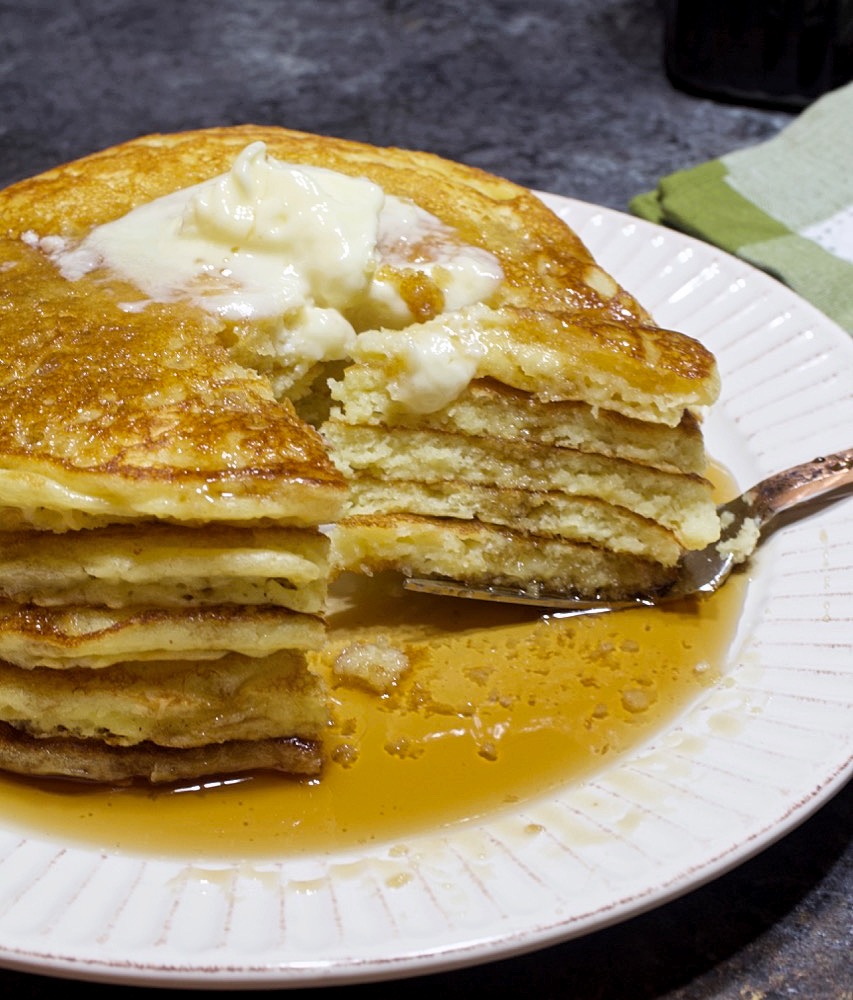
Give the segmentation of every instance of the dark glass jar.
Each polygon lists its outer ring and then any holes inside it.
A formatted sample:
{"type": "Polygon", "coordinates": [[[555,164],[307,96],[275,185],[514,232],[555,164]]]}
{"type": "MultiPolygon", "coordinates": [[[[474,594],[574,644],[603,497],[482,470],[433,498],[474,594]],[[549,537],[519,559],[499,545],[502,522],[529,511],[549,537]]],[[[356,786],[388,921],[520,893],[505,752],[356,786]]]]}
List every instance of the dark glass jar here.
{"type": "Polygon", "coordinates": [[[687,91],[743,103],[790,108],[801,108],[823,93],[853,79],[853,0],[666,0],[665,59],[667,75],[676,86],[687,91]]]}

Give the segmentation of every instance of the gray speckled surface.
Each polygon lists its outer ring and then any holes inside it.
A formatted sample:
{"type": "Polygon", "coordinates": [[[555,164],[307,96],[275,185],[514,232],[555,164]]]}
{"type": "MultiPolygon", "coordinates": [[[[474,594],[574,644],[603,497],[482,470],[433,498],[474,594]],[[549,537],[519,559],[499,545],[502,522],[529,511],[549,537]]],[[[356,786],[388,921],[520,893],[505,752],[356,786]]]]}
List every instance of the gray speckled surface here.
{"type": "MultiPolygon", "coordinates": [[[[151,0],[31,0],[26,4],[0,2],[0,184],[143,132],[247,121],[267,122],[386,144],[421,147],[501,173],[521,183],[624,210],[631,196],[654,185],[659,176],[773,135],[791,117],[785,113],[730,106],[685,95],[671,88],[662,71],[660,6],[653,0],[506,0],[465,5],[447,0],[419,3],[402,0],[245,0],[241,5],[210,0],[162,3],[151,0]]],[[[853,791],[849,786],[800,828],[731,873],[666,906],[580,940],[486,966],[394,984],[348,987],[348,993],[390,997],[403,987],[409,994],[463,997],[480,987],[498,996],[516,995],[575,1000],[851,1000],[853,996],[853,851],[850,847],[853,791]]],[[[0,971],[4,996],[47,997],[59,984],[39,975],[0,971]]],[[[123,989],[92,984],[87,993],[117,995],[123,989]]]]}
{"type": "Polygon", "coordinates": [[[387,144],[424,148],[498,172],[524,184],[618,208],[664,173],[773,134],[789,115],[699,101],[673,90],[661,72],[661,18],[655,0],[555,0],[526,4],[510,1],[466,5],[440,0],[428,4],[391,0],[292,0],[286,3],[252,0],[239,6],[195,0],[166,5],[153,0],[84,0],[66,5],[37,0],[28,4],[0,4],[0,129],[2,182],[143,132],[253,120],[387,144]]]}

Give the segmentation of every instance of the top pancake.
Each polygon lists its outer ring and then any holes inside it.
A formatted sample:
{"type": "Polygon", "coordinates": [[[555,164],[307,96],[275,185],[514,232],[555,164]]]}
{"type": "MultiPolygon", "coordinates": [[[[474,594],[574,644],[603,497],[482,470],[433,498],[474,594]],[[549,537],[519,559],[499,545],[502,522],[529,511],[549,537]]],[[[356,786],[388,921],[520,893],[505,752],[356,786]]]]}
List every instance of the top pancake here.
{"type": "Polygon", "coordinates": [[[33,228],[40,235],[82,236],[93,226],[122,215],[145,202],[225,172],[243,147],[257,140],[265,142],[271,155],[284,161],[325,167],[345,174],[368,177],[389,193],[410,199],[455,229],[463,241],[490,251],[500,260],[506,279],[491,305],[508,307],[523,321],[513,335],[519,342],[537,343],[543,334],[525,310],[551,314],[561,322],[552,339],[562,343],[568,362],[579,364],[585,351],[603,352],[629,368],[640,382],[653,370],[658,392],[681,392],[688,406],[712,402],[718,387],[713,357],[700,345],[685,336],[658,329],[640,304],[599,267],[580,239],[531,192],[507,180],[421,151],[385,148],[271,127],[247,125],[144,137],[92,155],[8,188],[0,200],[4,228],[12,237],[33,228]],[[583,314],[583,329],[570,321],[583,314]]]}
{"type": "MultiPolygon", "coordinates": [[[[159,517],[188,521],[269,519],[312,524],[335,518],[344,488],[317,435],[297,419],[289,404],[275,399],[269,380],[234,360],[221,322],[189,305],[157,303],[132,311],[121,305],[139,298],[133,287],[94,273],[69,283],[33,243],[33,236],[78,237],[152,199],[226,172],[244,146],[261,139],[275,158],[370,178],[392,194],[412,200],[456,230],[462,240],[496,255],[506,277],[488,303],[483,324],[490,376],[548,399],[584,398],[585,386],[594,386],[589,403],[675,426],[684,410],[712,403],[719,387],[713,357],[693,339],[657,328],[639,304],[600,269],[577,236],[531,193],[510,182],[430,154],[372,146],[269,127],[241,126],[143,137],[46,172],[0,191],[0,412],[9,415],[0,425],[0,493],[8,507],[79,512],[96,519],[159,517]]],[[[424,295],[417,319],[430,322],[440,310],[424,295]]]]}

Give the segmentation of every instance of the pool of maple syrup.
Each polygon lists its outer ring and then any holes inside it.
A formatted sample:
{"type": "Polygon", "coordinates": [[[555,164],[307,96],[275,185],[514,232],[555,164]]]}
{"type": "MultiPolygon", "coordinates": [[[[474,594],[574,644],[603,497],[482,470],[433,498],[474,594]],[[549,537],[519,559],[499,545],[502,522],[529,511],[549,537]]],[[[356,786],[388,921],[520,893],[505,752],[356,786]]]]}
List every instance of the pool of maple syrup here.
{"type": "Polygon", "coordinates": [[[719,679],[742,604],[743,586],[735,579],[712,598],[659,608],[571,618],[512,606],[403,593],[396,579],[376,578],[337,592],[329,619],[329,647],[314,665],[330,678],[333,720],[327,739],[328,763],[318,781],[266,776],[160,790],[99,788],[64,782],[35,783],[8,777],[0,779],[0,809],[5,817],[38,834],[104,850],[186,857],[270,858],[343,849],[411,835],[509,808],[597,771],[660,731],[692,700],[719,679]],[[410,666],[385,695],[336,680],[331,665],[339,648],[362,641],[387,643],[404,654],[410,666]]]}

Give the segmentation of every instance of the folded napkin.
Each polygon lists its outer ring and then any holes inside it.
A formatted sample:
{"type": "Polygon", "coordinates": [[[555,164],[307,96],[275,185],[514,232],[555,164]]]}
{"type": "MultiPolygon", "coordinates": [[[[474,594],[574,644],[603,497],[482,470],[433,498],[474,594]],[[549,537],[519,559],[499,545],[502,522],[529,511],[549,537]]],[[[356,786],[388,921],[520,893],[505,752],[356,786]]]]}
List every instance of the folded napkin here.
{"type": "Polygon", "coordinates": [[[635,197],[628,206],[634,214],[702,238],[769,272],[836,321],[841,326],[853,334],[853,84],[848,84],[813,103],[771,140],[663,178],[655,191],[635,197]]]}

